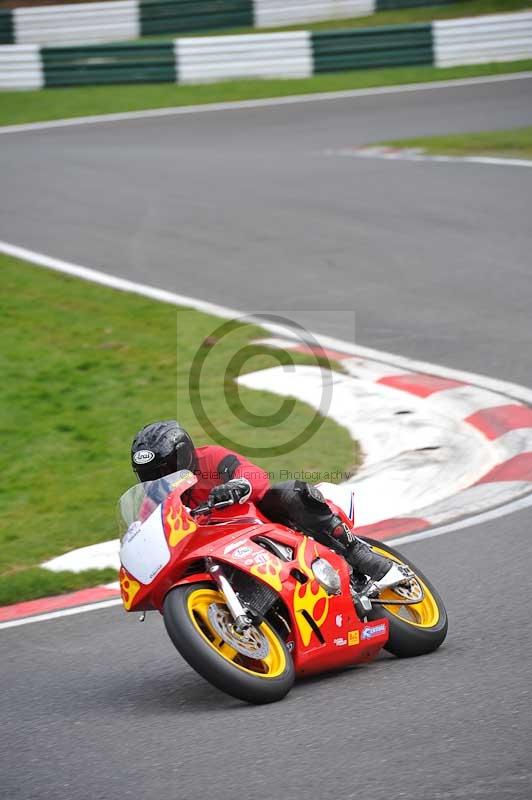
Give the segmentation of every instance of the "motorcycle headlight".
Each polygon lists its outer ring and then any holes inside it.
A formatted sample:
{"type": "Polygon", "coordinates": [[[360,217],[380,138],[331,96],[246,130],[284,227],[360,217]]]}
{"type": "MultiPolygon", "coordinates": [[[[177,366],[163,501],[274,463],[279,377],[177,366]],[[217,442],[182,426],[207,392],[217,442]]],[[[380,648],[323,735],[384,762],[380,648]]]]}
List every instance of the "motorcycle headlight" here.
{"type": "Polygon", "coordinates": [[[312,570],[317,581],[329,594],[339,594],[341,590],[341,584],[339,574],[328,561],[322,558],[317,558],[312,564],[312,570]]]}

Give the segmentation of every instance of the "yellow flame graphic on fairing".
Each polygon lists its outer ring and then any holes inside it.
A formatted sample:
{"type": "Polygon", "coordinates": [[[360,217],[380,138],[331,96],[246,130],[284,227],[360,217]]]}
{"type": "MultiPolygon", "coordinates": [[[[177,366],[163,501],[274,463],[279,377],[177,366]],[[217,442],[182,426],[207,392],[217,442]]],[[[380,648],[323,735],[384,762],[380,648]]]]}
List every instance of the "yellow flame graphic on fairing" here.
{"type": "Polygon", "coordinates": [[[259,578],[270,585],[274,590],[280,592],[282,589],[282,582],[280,576],[282,570],[283,564],[280,559],[275,556],[264,554],[265,562],[261,564],[255,565],[250,569],[251,574],[259,578]]]}
{"type": "Polygon", "coordinates": [[[297,585],[294,595],[294,605],[295,617],[301,638],[305,646],[309,644],[313,633],[313,629],[302,612],[306,611],[318,627],[322,626],[327,617],[329,609],[329,595],[316,579],[307,560],[308,557],[311,563],[319,555],[314,544],[314,555],[312,551],[312,544],[308,537],[304,537],[297,550],[297,560],[299,569],[308,579],[306,583],[297,585]],[[309,552],[306,547],[310,545],[309,552]]]}
{"type": "Polygon", "coordinates": [[[124,606],[128,611],[131,607],[134,599],[140,588],[140,584],[126,574],[122,567],[120,571],[120,587],[121,595],[124,606]]]}
{"type": "Polygon", "coordinates": [[[197,525],[188,517],[184,506],[180,505],[175,513],[171,508],[166,517],[166,521],[169,527],[169,543],[171,547],[174,547],[182,540],[197,529],[197,525]]]}

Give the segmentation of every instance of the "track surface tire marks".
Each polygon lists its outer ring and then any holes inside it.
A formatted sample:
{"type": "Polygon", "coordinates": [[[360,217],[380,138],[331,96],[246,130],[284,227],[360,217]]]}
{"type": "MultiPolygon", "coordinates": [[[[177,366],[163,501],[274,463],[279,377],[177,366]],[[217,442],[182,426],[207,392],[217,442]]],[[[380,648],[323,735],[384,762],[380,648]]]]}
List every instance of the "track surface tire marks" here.
{"type": "MultiPolygon", "coordinates": [[[[306,309],[309,328],[353,341],[353,309],[357,310],[358,343],[530,385],[532,362],[530,347],[530,172],[474,165],[406,164],[325,157],[323,150],[404,136],[510,127],[532,123],[532,80],[276,108],[56,130],[4,138],[0,156],[3,185],[0,238],[61,258],[248,311],[306,309]]],[[[213,690],[178,660],[157,619],[141,625],[114,609],[3,631],[3,680],[10,691],[1,693],[2,784],[7,800],[93,798],[152,794],[198,800],[209,792],[222,800],[247,787],[276,799],[328,795],[356,798],[364,788],[377,800],[393,795],[408,798],[522,800],[532,795],[529,749],[531,730],[529,669],[532,641],[526,606],[519,598],[530,577],[532,512],[523,511],[480,527],[403,547],[436,582],[450,610],[450,633],[439,653],[409,662],[386,659],[373,666],[299,684],[285,702],[265,709],[245,708],[213,690]]]]}
{"type": "Polygon", "coordinates": [[[385,656],[373,665],[300,682],[283,703],[259,708],[245,706],[212,688],[188,668],[171,646],[159,616],[153,612],[143,626],[117,609],[29,626],[22,636],[17,628],[4,632],[3,682],[11,690],[0,695],[3,735],[10,744],[11,756],[2,769],[5,800],[54,800],[76,796],[76,800],[151,795],[195,800],[207,796],[228,800],[247,786],[254,796],[291,800],[329,796],[355,798],[367,793],[378,800],[394,796],[423,800],[428,797],[512,800],[531,796],[532,776],[529,757],[531,696],[528,665],[532,657],[532,645],[524,635],[529,624],[527,607],[506,593],[480,610],[470,606],[472,596],[499,581],[501,574],[512,574],[518,586],[527,584],[527,560],[518,557],[526,514],[513,514],[502,547],[498,522],[460,534],[403,547],[410,557],[432,576],[445,597],[450,617],[449,639],[437,654],[404,662],[385,656]],[[461,553],[451,573],[448,566],[450,552],[461,553]],[[58,636],[62,643],[58,660],[58,636]]]}

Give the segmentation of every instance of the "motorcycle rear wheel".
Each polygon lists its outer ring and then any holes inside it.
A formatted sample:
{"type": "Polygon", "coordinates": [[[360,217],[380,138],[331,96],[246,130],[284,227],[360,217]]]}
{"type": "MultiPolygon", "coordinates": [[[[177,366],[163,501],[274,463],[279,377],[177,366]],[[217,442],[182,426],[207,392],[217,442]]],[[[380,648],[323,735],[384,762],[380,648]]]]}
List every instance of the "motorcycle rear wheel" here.
{"type": "MultiPolygon", "coordinates": [[[[432,584],[410,560],[385,542],[379,542],[362,536],[374,551],[398,563],[409,566],[423,588],[424,596],[422,602],[411,605],[374,605],[370,617],[373,618],[386,617],[389,624],[389,639],[384,649],[398,657],[405,658],[427,654],[436,650],[446,638],[448,627],[447,612],[440,596],[432,584]]],[[[380,599],[399,600],[402,598],[392,589],[388,589],[381,593],[380,599]]]]}
{"type": "Polygon", "coordinates": [[[237,698],[250,703],[260,704],[278,701],[286,695],[294,683],[295,673],[292,658],[279,634],[265,621],[252,630],[248,640],[243,638],[240,647],[245,650],[249,639],[249,656],[245,655],[231,646],[229,635],[224,639],[213,624],[213,611],[222,621],[231,618],[223,597],[214,584],[203,582],[178,586],[171,590],[165,598],[163,616],[166,629],[175,647],[190,666],[217,688],[237,698]],[[258,652],[259,658],[253,658],[253,647],[268,653],[258,652]]]}

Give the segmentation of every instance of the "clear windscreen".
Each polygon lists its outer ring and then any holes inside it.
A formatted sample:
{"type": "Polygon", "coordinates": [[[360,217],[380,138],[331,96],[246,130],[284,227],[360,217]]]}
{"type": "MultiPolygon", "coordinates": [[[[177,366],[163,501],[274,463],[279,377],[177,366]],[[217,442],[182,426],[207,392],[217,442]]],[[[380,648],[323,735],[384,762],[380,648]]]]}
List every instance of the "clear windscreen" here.
{"type": "Polygon", "coordinates": [[[176,491],[181,495],[197,482],[197,477],[191,472],[187,470],[182,470],[153,481],[135,484],[120,497],[118,504],[118,522],[120,539],[135,521],[143,522],[172,492],[176,491]]]}

